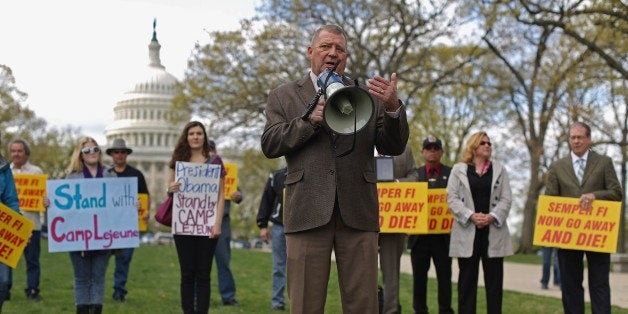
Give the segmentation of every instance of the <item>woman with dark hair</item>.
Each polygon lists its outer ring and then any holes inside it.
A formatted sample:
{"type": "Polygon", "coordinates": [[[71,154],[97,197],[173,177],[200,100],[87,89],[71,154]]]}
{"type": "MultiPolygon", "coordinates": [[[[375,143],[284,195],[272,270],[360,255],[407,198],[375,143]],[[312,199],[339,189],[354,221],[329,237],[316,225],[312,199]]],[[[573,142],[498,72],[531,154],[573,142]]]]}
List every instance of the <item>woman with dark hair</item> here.
{"type": "Polygon", "coordinates": [[[167,192],[172,193],[178,192],[181,184],[175,181],[175,168],[177,160],[194,163],[207,163],[221,165],[221,171],[218,195],[218,203],[215,223],[210,236],[183,235],[175,234],[174,238],[180,265],[181,279],[180,291],[181,295],[181,305],[184,313],[208,313],[209,309],[210,287],[210,277],[212,261],[218,238],[221,232],[221,224],[224,207],[224,178],[226,172],[221,159],[218,155],[212,156],[205,128],[200,122],[192,121],[185,126],[176,144],[169,166],[171,170],[170,182],[167,192]]]}
{"type": "Polygon", "coordinates": [[[464,148],[462,160],[452,168],[447,187],[448,205],[455,221],[452,227],[450,241],[450,257],[457,257],[459,268],[458,291],[458,313],[476,313],[478,275],[480,260],[483,266],[487,306],[487,313],[501,313],[503,289],[503,257],[514,254],[507,220],[511,205],[511,190],[506,168],[491,159],[492,151],[492,143],[485,132],[479,132],[470,136],[464,148]]]}

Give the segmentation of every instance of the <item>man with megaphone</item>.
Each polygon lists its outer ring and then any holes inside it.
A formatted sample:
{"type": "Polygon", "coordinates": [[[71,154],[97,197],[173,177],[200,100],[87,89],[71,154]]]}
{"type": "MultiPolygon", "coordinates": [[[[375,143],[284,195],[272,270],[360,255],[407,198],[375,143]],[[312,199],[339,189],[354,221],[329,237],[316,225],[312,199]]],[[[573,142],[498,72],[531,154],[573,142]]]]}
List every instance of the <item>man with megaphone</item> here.
{"type": "Polygon", "coordinates": [[[286,193],[284,199],[284,226],[287,249],[287,282],[291,313],[323,313],[331,264],[331,254],[333,249],[337,265],[343,313],[378,313],[377,285],[378,281],[378,245],[379,215],[373,148],[386,155],[399,155],[404,151],[409,134],[405,110],[396,93],[396,74],[392,73],[390,81],[378,75],[368,80],[368,90],[344,76],[348,55],[346,34],[338,25],[324,25],[316,31],[306,53],[311,63],[310,72],[301,79],[287,83],[270,92],[265,112],[267,120],[261,139],[262,150],[269,159],[285,156],[287,162],[286,193]]]}

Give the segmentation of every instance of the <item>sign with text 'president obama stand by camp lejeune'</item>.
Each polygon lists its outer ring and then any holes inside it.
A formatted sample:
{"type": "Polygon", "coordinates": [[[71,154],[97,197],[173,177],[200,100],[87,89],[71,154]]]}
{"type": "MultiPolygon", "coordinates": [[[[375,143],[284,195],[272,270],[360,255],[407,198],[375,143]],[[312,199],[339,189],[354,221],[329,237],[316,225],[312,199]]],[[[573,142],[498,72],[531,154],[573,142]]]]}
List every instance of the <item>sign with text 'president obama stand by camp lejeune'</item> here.
{"type": "Polygon", "coordinates": [[[621,202],[597,200],[593,201],[589,209],[584,209],[579,206],[579,198],[574,198],[541,195],[538,202],[533,244],[539,246],[555,247],[569,249],[609,253],[616,253],[621,207],[621,202]]]}
{"type": "Polygon", "coordinates": [[[137,202],[138,198],[136,178],[92,178],[84,179],[48,180],[46,188],[50,202],[47,212],[49,227],[49,252],[82,251],[138,247],[139,243],[138,218],[137,202]]]}
{"type": "Polygon", "coordinates": [[[172,231],[173,234],[204,236],[209,236],[212,232],[215,223],[218,203],[218,194],[220,187],[221,166],[216,164],[182,162],[180,161],[175,164],[175,181],[181,184],[178,191],[173,196],[172,231]]]}

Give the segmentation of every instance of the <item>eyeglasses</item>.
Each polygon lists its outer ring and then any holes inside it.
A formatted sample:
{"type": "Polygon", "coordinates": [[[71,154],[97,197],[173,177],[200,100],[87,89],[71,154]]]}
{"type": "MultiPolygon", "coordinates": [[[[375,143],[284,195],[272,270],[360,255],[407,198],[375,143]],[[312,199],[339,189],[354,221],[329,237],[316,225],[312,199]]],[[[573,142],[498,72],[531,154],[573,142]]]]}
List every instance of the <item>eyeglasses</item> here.
{"type": "Polygon", "coordinates": [[[100,148],[96,146],[94,147],[86,147],[81,150],[81,151],[83,154],[98,153],[100,152],[100,148]]]}
{"type": "Polygon", "coordinates": [[[127,151],[125,150],[112,150],[111,153],[114,154],[127,154],[127,151]]]}
{"type": "Polygon", "coordinates": [[[479,144],[479,146],[488,145],[490,148],[492,145],[492,143],[488,141],[481,141],[479,144]]]}

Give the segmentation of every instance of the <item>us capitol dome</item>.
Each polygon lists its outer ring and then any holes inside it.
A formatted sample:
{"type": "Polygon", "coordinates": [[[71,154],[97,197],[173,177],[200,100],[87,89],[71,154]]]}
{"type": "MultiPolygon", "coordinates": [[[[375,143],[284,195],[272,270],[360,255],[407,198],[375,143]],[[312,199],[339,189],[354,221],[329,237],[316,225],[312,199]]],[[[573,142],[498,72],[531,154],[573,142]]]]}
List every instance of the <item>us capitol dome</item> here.
{"type": "Polygon", "coordinates": [[[186,122],[174,125],[167,118],[175,93],[176,78],[166,71],[160,60],[160,45],[157,39],[154,20],[152,40],[149,45],[149,64],[130,87],[115,104],[113,122],[105,127],[106,147],[111,147],[114,139],[121,138],[125,140],[128,147],[134,150],[128,158],[128,163],[142,172],[145,177],[151,197],[151,207],[155,208],[167,197],[166,190],[170,175],[169,162],[178,137],[186,122]]]}

